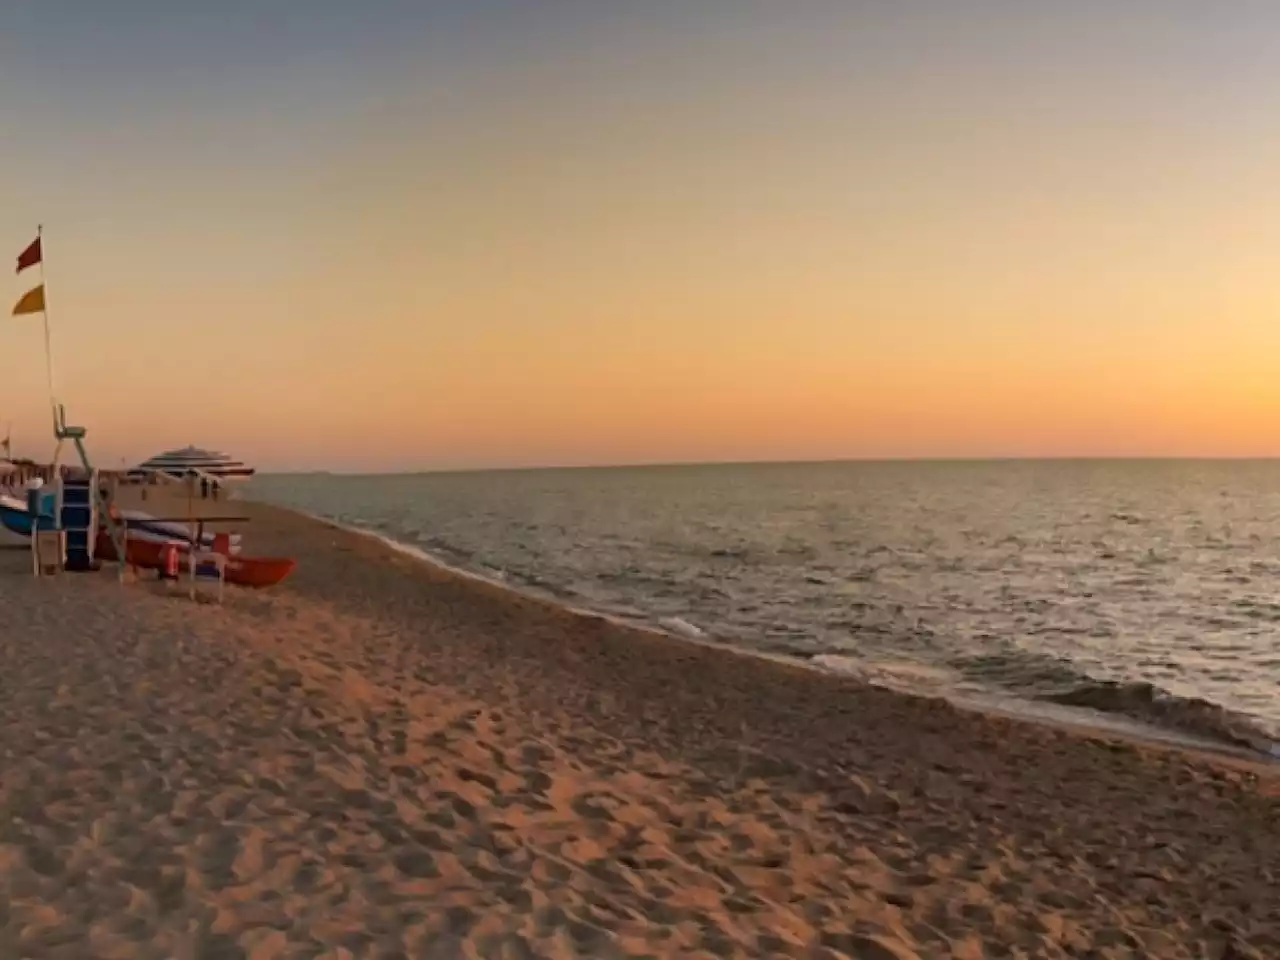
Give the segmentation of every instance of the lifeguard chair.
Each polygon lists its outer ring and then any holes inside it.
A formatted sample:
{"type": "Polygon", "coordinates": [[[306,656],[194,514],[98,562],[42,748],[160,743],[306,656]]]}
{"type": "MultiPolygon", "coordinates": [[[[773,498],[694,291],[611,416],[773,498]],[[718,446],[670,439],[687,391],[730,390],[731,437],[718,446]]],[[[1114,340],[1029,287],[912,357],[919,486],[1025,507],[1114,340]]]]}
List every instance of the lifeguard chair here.
{"type": "Polygon", "coordinates": [[[71,569],[93,569],[99,519],[105,519],[105,525],[120,560],[122,576],[126,557],[126,537],[125,532],[114,511],[110,510],[106,495],[98,479],[98,472],[91,464],[84,442],[86,431],[85,427],[67,424],[64,404],[56,404],[54,408],[54,432],[56,443],[52,465],[57,472],[63,441],[72,441],[88,483],[77,488],[74,517],[76,533],[75,544],[75,565],[71,569]]]}

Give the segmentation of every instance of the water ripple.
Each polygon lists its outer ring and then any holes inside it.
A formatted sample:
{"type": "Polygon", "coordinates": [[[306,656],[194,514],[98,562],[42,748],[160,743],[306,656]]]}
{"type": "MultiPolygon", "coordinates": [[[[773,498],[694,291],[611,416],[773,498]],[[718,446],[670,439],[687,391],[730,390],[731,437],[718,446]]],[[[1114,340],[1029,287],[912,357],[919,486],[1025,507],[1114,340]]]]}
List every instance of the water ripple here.
{"type": "Polygon", "coordinates": [[[870,675],[917,679],[931,690],[985,688],[1024,698],[1058,698],[1201,730],[1218,722],[1237,740],[1255,728],[1280,739],[1280,659],[1276,655],[1280,600],[1265,588],[1280,572],[1280,464],[1179,462],[835,464],[579,470],[358,477],[324,476],[263,477],[253,482],[256,495],[315,513],[354,518],[463,567],[505,572],[507,580],[583,605],[640,612],[740,645],[829,660],[843,670],[856,663],[870,675]]]}

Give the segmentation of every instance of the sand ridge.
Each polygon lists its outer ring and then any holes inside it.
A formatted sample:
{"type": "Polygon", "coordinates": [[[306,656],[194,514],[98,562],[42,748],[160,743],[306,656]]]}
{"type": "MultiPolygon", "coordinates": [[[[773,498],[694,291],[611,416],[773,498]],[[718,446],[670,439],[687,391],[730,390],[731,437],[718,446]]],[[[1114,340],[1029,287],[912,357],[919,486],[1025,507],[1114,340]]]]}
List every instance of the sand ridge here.
{"type": "Polygon", "coordinates": [[[37,582],[0,557],[0,596],[9,611],[0,644],[0,957],[789,956],[803,957],[1280,956],[1280,796],[1266,773],[994,718],[635,633],[460,580],[290,514],[261,509],[254,542],[305,556],[295,582],[269,596],[232,591],[223,609],[166,597],[141,584],[121,588],[104,576],[37,582]]]}

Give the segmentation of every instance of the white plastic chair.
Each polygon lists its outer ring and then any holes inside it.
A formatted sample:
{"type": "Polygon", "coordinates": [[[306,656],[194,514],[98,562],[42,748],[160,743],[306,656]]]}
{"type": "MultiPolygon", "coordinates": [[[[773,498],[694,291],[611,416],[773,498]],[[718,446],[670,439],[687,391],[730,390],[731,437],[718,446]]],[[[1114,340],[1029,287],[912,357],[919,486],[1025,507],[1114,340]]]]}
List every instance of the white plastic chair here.
{"type": "Polygon", "coordinates": [[[214,537],[211,549],[206,549],[194,544],[188,554],[188,561],[190,577],[190,598],[196,600],[197,570],[201,565],[211,565],[215,567],[218,584],[218,603],[223,603],[226,574],[226,566],[230,549],[230,534],[218,533],[214,537]]]}

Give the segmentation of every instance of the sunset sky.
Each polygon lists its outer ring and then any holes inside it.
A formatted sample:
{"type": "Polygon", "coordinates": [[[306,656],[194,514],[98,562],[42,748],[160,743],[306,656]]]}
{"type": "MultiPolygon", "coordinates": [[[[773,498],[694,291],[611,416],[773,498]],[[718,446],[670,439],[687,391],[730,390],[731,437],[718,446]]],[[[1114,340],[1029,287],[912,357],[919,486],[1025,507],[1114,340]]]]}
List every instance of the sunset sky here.
{"type": "MultiPolygon", "coordinates": [[[[58,392],[104,466],[190,442],[223,448],[264,468],[382,469],[699,460],[992,455],[1280,455],[1280,5],[1270,2],[923,0],[644,0],[372,0],[224,0],[220,3],[23,1],[10,4],[0,36],[0,253],[15,257],[43,221],[58,392]]],[[[52,451],[39,317],[8,319],[0,421],[12,419],[15,453],[44,458],[52,451]]],[[[8,261],[6,307],[39,278],[8,261]]]]}

